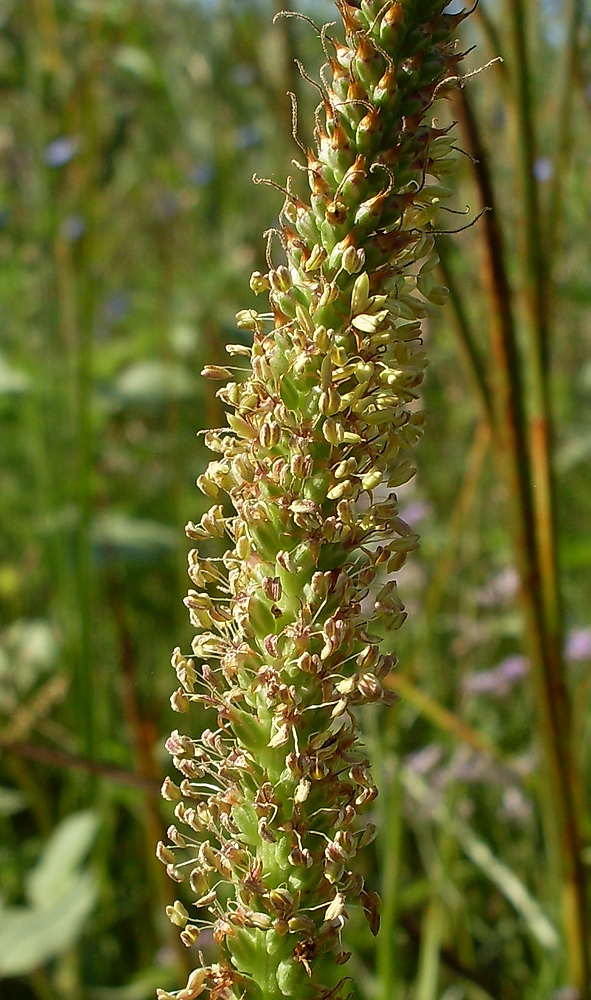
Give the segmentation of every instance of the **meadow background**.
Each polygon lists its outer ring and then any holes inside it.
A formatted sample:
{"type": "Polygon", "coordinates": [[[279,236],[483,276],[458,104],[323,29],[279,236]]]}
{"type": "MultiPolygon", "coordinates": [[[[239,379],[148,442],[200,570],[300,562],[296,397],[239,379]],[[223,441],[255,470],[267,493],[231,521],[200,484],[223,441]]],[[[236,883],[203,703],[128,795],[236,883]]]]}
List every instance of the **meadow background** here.
{"type": "MultiPolygon", "coordinates": [[[[265,270],[263,231],[274,225],[282,196],[250,182],[253,172],[282,183],[298,150],[291,138],[290,90],[298,95],[302,140],[310,143],[316,92],[302,80],[293,61],[297,56],[315,76],[324,57],[313,27],[294,19],[271,21],[280,4],[257,0],[0,0],[0,995],[3,1000],[149,1000],[157,987],[179,988],[194,962],[163,913],[177,893],[153,853],[172,817],[158,790],[169,766],[163,740],[179,722],[169,708],[171,647],[188,648],[191,637],[184,607],[187,519],[198,520],[208,502],[193,486],[208,459],[197,430],[221,424],[220,403],[198,370],[224,359],[223,343],[236,340],[234,314],[254,304],[247,282],[253,268],[265,270]]],[[[590,874],[591,524],[591,299],[589,239],[591,216],[591,6],[587,0],[483,0],[461,34],[468,73],[500,54],[504,59],[470,80],[455,102],[434,110],[441,122],[458,121],[459,175],[445,230],[465,228],[485,206],[492,209],[458,235],[440,237],[442,269],[452,294],[443,318],[426,329],[431,360],[423,398],[428,417],[415,480],[405,489],[402,515],[421,532],[422,544],[399,577],[409,619],[396,637],[398,706],[362,716],[381,791],[375,810],[381,834],[367,856],[367,879],[384,897],[379,943],[355,920],[348,934],[356,953],[349,966],[357,1000],[583,1000],[590,874]]],[[[294,0],[293,7],[321,23],[336,16],[329,0],[294,0]]]]}

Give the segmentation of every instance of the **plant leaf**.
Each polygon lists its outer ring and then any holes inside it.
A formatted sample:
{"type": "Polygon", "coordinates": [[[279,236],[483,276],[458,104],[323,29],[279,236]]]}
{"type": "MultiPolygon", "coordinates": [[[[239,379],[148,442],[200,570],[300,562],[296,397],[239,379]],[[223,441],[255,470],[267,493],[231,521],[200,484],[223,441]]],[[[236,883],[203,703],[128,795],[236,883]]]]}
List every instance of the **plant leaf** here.
{"type": "Polygon", "coordinates": [[[80,876],[75,871],[86,855],[96,834],[98,823],[98,815],[90,810],[70,815],[59,824],[46,844],[37,865],[29,874],[26,881],[28,898],[34,907],[40,910],[51,908],[55,902],[71,892],[72,886],[79,882],[80,876]]]}
{"type": "Polygon", "coordinates": [[[97,896],[97,883],[91,872],[83,872],[69,879],[69,892],[47,900],[44,908],[10,907],[0,910],[0,977],[19,976],[32,971],[73,944],[82,932],[84,925],[94,906],[97,896]]]}
{"type": "Polygon", "coordinates": [[[26,798],[19,790],[4,787],[0,787],[0,816],[6,816],[11,815],[21,810],[26,807],[26,798]]]}

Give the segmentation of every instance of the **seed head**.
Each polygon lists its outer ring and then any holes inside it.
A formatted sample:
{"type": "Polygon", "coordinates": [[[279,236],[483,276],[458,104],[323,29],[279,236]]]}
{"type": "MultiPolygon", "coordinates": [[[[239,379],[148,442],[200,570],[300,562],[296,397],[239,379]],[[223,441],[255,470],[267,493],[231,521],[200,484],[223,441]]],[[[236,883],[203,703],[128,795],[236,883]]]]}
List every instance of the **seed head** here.
{"type": "Polygon", "coordinates": [[[433,101],[457,78],[458,54],[452,37],[462,16],[445,13],[446,0],[336,0],[345,31],[345,43],[325,37],[332,80],[323,82],[323,113],[317,115],[316,148],[306,152],[309,204],[287,191],[281,219],[286,262],[252,274],[250,289],[269,298],[269,312],[241,310],[236,323],[250,343],[229,345],[228,353],[246,358],[242,381],[232,381],[231,368],[207,364],[202,375],[225,382],[217,394],[227,409],[225,429],[209,432],[205,441],[216,456],[197,481],[202,492],[217,502],[186,533],[206,551],[191,550],[188,569],[193,586],[185,601],[196,633],[190,657],[175,649],[171,662],[180,686],[170,699],[174,710],[190,714],[195,702],[215,714],[199,743],[175,731],[166,744],[182,777],[179,787],[167,778],[161,790],[187,834],[173,826],[156,852],[174,881],[186,880],[205,919],[192,922],[183,903],[177,901],[166,911],[190,947],[207,925],[223,956],[219,963],[196,969],[176,1000],[190,1000],[206,992],[212,1000],[274,1000],[281,994],[303,1000],[341,1000],[346,994],[346,980],[330,989],[320,979],[320,959],[330,952],[338,966],[349,959],[340,941],[352,904],[361,907],[374,934],[379,924],[379,900],[357,871],[357,856],[377,832],[363,815],[377,794],[357,727],[356,710],[365,704],[393,701],[382,682],[396,660],[380,651],[380,636],[401,626],[406,615],[392,578],[418,540],[399,514],[394,490],[415,473],[407,452],[421,436],[422,419],[415,406],[425,364],[420,321],[438,312],[447,292],[436,282],[433,223],[448,192],[453,139],[427,118],[433,101]],[[229,547],[221,561],[207,556],[207,545],[225,538],[229,547]]]}

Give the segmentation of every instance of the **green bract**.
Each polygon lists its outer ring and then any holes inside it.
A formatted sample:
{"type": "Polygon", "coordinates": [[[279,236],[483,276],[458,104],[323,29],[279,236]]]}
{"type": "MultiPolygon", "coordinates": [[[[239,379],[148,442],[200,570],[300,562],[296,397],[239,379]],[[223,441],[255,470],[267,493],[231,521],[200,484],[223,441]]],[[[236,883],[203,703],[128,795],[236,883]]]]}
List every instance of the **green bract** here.
{"type": "MultiPolygon", "coordinates": [[[[288,191],[280,219],[287,263],[251,277],[251,288],[268,296],[270,313],[241,312],[237,324],[252,336],[252,347],[229,346],[229,353],[251,357],[243,382],[228,382],[218,393],[229,409],[226,430],[209,432],[206,443],[218,455],[197,483],[215,504],[187,533],[200,544],[227,535],[231,545],[221,561],[190,552],[189,571],[193,586],[185,600],[197,633],[191,658],[174,651],[172,662],[181,685],[171,700],[176,711],[187,712],[194,701],[213,709],[212,724],[198,742],[174,732],[166,744],[182,777],[179,787],[167,778],[163,791],[183,829],[169,828],[170,846],[159,845],[158,855],[175,881],[187,881],[210,920],[194,921],[179,901],[168,912],[189,946],[208,923],[221,950],[219,963],[195,970],[186,988],[171,996],[190,1000],[205,992],[214,1000],[276,1000],[280,995],[306,1000],[346,996],[347,980],[332,988],[322,982],[323,955],[342,965],[350,957],[341,940],[351,905],[360,905],[376,933],[379,901],[356,870],[356,856],[376,832],[363,814],[377,794],[356,724],[357,707],[392,700],[382,684],[396,661],[380,651],[380,634],[400,627],[406,615],[392,579],[418,538],[398,514],[395,488],[413,476],[406,452],[418,439],[422,420],[414,405],[425,365],[420,320],[437,312],[446,292],[435,282],[433,222],[446,189],[452,146],[448,131],[425,120],[434,100],[457,80],[456,26],[465,15],[445,14],[443,0],[336,0],[347,34],[345,44],[321,32],[333,81],[325,83],[316,128],[316,149],[306,151],[310,204],[288,191]]],[[[229,369],[211,365],[203,373],[227,381],[229,369]]]]}

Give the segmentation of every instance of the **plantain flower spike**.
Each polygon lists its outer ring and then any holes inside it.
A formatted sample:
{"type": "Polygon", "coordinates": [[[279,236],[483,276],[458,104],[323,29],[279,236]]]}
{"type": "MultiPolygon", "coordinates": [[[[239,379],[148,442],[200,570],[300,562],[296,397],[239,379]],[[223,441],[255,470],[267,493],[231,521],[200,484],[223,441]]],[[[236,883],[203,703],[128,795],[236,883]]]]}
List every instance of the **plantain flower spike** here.
{"type": "Polygon", "coordinates": [[[166,779],[163,790],[179,821],[156,851],[173,881],[189,883],[191,913],[180,900],[166,911],[188,947],[195,944],[200,963],[180,992],[158,991],[158,998],[229,1000],[339,1000],[350,994],[350,981],[339,968],[350,956],[342,942],[351,907],[360,907],[376,934],[380,902],[358,871],[358,854],[376,833],[367,811],[377,793],[355,718],[363,704],[392,701],[383,684],[396,658],[381,651],[380,636],[400,627],[406,615],[392,579],[418,541],[398,513],[395,489],[414,475],[407,453],[420,436],[421,418],[415,404],[425,365],[420,322],[438,312],[447,291],[436,283],[433,227],[453,164],[452,136],[427,117],[434,101],[458,83],[456,29],[467,13],[449,14],[443,0],[336,0],[347,41],[320,32],[327,58],[313,149],[306,150],[309,203],[288,191],[280,218],[286,264],[252,274],[251,289],[268,297],[269,311],[243,310],[236,319],[245,344],[229,345],[228,354],[246,357],[245,377],[234,383],[229,368],[209,365],[202,374],[227,382],[217,393],[228,408],[226,429],[208,432],[206,443],[217,456],[197,482],[213,506],[187,533],[200,547],[225,537],[230,545],[222,559],[190,552],[187,605],[196,633],[191,657],[176,649],[171,660],[180,686],[171,698],[173,709],[186,714],[195,702],[211,710],[212,726],[197,740],[175,731],[166,742],[182,780],[166,779]],[[218,961],[208,965],[199,946],[200,936],[219,945],[218,961]]]}

